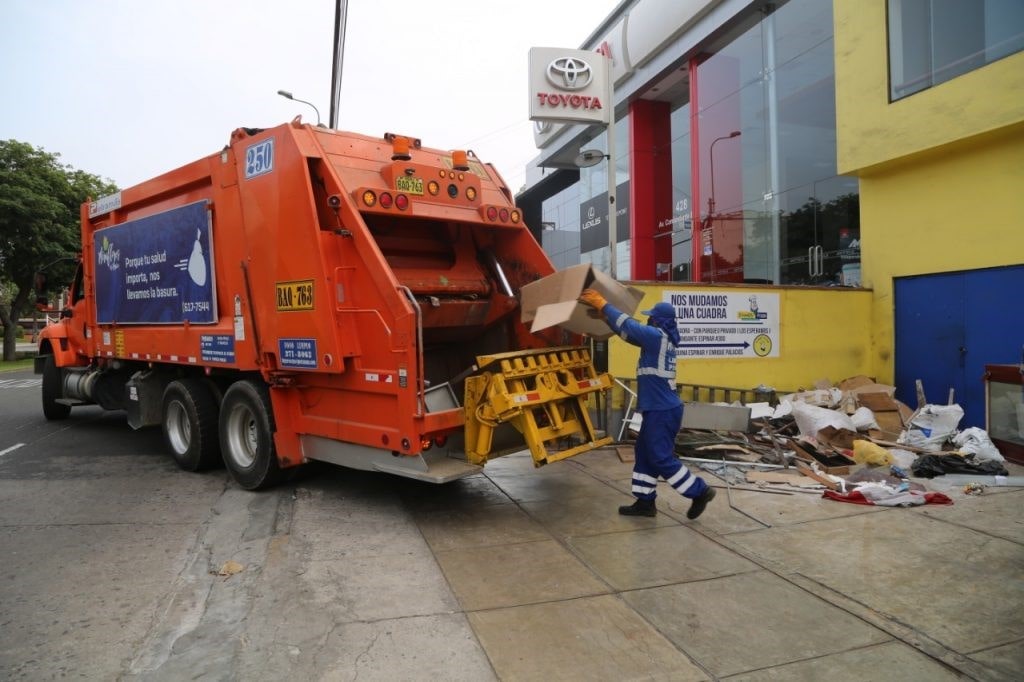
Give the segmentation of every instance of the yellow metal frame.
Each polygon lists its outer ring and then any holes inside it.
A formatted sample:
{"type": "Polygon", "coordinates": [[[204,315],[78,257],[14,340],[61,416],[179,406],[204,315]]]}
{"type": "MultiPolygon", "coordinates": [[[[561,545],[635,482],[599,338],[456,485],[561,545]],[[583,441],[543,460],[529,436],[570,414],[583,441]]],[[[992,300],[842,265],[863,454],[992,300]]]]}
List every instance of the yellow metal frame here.
{"type": "Polygon", "coordinates": [[[538,350],[520,351],[477,357],[479,373],[466,379],[464,407],[467,460],[475,464],[484,464],[491,453],[495,429],[505,423],[510,424],[521,434],[537,466],[565,459],[614,442],[611,437],[597,438],[586,404],[590,394],[610,389],[612,381],[610,375],[595,371],[588,349],[581,347],[560,347],[538,350]],[[549,444],[557,439],[579,437],[584,443],[565,450],[548,451],[549,444]]]}

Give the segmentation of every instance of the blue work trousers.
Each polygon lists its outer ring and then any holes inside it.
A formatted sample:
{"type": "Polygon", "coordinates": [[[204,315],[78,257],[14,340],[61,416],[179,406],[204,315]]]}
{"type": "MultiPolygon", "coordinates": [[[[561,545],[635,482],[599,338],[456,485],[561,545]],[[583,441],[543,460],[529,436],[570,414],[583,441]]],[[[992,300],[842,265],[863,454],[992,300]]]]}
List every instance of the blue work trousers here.
{"type": "Polygon", "coordinates": [[[676,458],[674,449],[675,437],[681,427],[683,406],[666,410],[651,410],[642,412],[642,422],[635,448],[635,458],[632,481],[632,495],[641,500],[655,500],[658,477],[665,479],[678,492],[688,498],[699,497],[707,488],[707,484],[699,477],[694,475],[676,458]]]}

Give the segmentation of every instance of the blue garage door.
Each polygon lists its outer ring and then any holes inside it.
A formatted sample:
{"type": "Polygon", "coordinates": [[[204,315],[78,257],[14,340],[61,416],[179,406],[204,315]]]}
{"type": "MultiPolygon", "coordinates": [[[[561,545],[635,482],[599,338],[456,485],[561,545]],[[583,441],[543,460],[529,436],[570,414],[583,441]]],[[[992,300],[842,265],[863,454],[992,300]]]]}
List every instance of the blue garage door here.
{"type": "Polygon", "coordinates": [[[959,427],[985,426],[984,369],[985,364],[1015,364],[1020,362],[1024,340],[1024,265],[1009,267],[899,278],[895,279],[895,376],[898,398],[912,407],[916,405],[915,380],[921,379],[929,402],[946,404],[950,387],[955,390],[955,401],[964,408],[965,416],[959,427]]]}

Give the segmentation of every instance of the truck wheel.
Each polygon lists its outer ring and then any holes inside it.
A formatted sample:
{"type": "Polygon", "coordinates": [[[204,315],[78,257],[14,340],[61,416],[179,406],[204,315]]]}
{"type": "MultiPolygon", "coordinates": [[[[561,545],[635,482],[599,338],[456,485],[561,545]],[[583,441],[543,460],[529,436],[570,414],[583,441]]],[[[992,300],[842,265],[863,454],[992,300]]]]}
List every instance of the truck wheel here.
{"type": "Polygon", "coordinates": [[[56,367],[54,356],[48,355],[45,361],[42,378],[42,406],[44,415],[47,420],[64,420],[70,415],[71,406],[55,402],[63,396],[60,368],[56,367]]]}
{"type": "Polygon", "coordinates": [[[225,464],[235,481],[242,487],[249,490],[256,490],[271,487],[283,479],[282,471],[279,467],[273,439],[274,425],[268,390],[265,385],[249,380],[242,380],[234,383],[228,388],[222,403],[219,422],[221,450],[225,464]]]}
{"type": "Polygon", "coordinates": [[[179,467],[187,471],[198,471],[217,467],[221,462],[218,439],[218,408],[216,400],[208,389],[201,381],[194,379],[182,379],[170,383],[164,391],[162,427],[165,443],[179,467]]]}

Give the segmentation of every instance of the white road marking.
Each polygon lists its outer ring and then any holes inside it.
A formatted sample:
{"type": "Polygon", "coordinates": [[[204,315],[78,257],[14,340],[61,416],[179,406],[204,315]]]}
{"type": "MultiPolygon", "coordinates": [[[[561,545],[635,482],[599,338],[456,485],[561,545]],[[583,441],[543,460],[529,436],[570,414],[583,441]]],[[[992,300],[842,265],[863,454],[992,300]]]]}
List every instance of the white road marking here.
{"type": "Polygon", "coordinates": [[[26,443],[19,443],[0,451],[0,457],[1,457],[7,454],[24,446],[26,443]]]}
{"type": "Polygon", "coordinates": [[[21,388],[35,388],[41,385],[41,379],[5,379],[0,381],[0,389],[21,388]]]}

